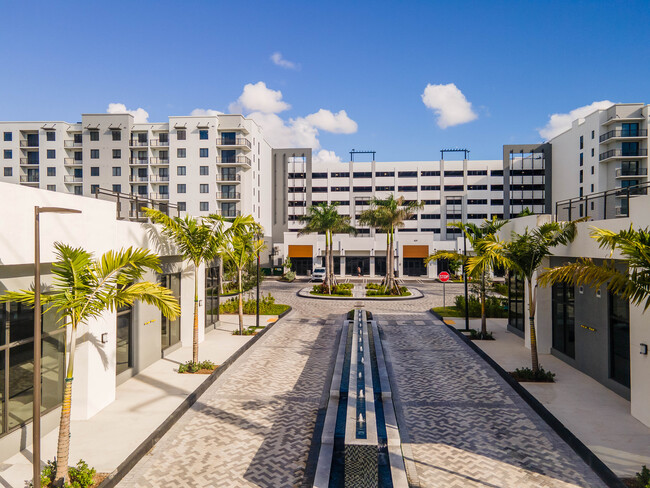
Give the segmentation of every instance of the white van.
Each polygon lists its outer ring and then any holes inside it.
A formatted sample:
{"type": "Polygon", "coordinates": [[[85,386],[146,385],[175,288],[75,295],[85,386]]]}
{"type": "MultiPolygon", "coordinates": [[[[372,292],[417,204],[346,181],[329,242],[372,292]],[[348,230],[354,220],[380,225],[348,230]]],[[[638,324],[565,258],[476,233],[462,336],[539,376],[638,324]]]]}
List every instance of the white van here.
{"type": "Polygon", "coordinates": [[[312,277],[312,281],[315,281],[320,282],[324,281],[326,274],[326,269],[323,267],[317,267],[313,269],[312,277]]]}

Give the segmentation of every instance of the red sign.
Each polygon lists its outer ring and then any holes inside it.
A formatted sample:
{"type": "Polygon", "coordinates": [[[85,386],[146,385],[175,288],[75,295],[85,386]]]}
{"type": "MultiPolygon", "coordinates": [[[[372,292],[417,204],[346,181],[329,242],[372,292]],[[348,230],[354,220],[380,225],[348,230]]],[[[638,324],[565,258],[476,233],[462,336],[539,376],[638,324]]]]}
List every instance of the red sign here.
{"type": "Polygon", "coordinates": [[[444,271],[439,273],[438,277],[441,282],[446,282],[450,279],[450,275],[448,272],[444,271]]]}

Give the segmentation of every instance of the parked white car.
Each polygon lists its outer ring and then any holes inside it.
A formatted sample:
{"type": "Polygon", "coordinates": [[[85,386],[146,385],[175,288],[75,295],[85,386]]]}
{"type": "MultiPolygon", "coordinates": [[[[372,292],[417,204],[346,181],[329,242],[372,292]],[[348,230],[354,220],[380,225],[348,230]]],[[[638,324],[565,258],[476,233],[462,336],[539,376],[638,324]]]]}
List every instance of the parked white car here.
{"type": "Polygon", "coordinates": [[[326,274],[326,269],[323,267],[317,267],[313,269],[312,277],[312,281],[316,281],[320,282],[324,281],[326,274]]]}

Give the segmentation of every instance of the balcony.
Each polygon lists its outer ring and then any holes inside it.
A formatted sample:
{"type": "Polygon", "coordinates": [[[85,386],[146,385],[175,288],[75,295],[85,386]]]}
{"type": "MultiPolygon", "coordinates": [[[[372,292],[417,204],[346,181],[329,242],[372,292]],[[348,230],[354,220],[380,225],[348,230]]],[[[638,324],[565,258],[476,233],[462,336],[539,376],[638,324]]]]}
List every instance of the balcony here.
{"type": "Polygon", "coordinates": [[[222,146],[230,148],[240,148],[246,150],[251,150],[252,145],[249,139],[243,138],[216,138],[216,144],[218,148],[222,146]]]}
{"type": "Polygon", "coordinates": [[[241,211],[239,210],[230,210],[226,211],[219,209],[214,213],[217,215],[226,218],[233,218],[237,217],[241,215],[241,211]]]}
{"type": "Polygon", "coordinates": [[[24,140],[20,140],[20,147],[23,148],[38,148],[39,146],[39,142],[37,141],[24,140]]]}
{"type": "Polygon", "coordinates": [[[599,156],[599,162],[605,161],[610,159],[625,158],[643,157],[647,157],[647,149],[639,149],[636,151],[624,151],[621,149],[614,149],[601,153],[599,156]]]}
{"type": "Polygon", "coordinates": [[[20,183],[39,183],[40,179],[39,180],[39,175],[20,175],[20,183]]]}
{"type": "Polygon", "coordinates": [[[150,176],[150,181],[153,183],[165,183],[169,182],[169,176],[153,175],[150,176]]]}
{"type": "Polygon", "coordinates": [[[129,164],[132,165],[147,165],[148,163],[148,158],[129,158],[129,164]]]}
{"type": "Polygon", "coordinates": [[[627,139],[636,139],[643,138],[647,137],[648,133],[647,129],[626,129],[624,130],[611,130],[604,134],[600,135],[599,142],[602,143],[608,140],[627,139]]]}
{"type": "Polygon", "coordinates": [[[149,158],[150,165],[169,165],[169,158],[164,158],[153,157],[149,158]]]}
{"type": "Polygon", "coordinates": [[[67,148],[81,148],[82,146],[82,142],[76,142],[72,140],[65,140],[64,143],[64,147],[67,148]]]}
{"type": "Polygon", "coordinates": [[[218,172],[217,171],[216,180],[218,182],[240,182],[241,180],[241,175],[237,174],[222,174],[218,172]]]}
{"type": "Polygon", "coordinates": [[[73,158],[64,158],[64,165],[67,166],[80,166],[83,164],[82,160],[78,160],[73,158]]]}
{"type": "Polygon", "coordinates": [[[241,196],[240,192],[217,192],[216,195],[216,199],[221,200],[238,200],[242,197],[241,196]]]}
{"type": "Polygon", "coordinates": [[[217,164],[230,165],[235,165],[247,167],[251,168],[251,161],[249,157],[243,156],[237,156],[235,157],[217,158],[217,164]]]}
{"type": "Polygon", "coordinates": [[[132,147],[144,147],[149,145],[149,142],[147,141],[143,141],[131,139],[129,141],[129,146],[132,147]]]}
{"type": "Polygon", "coordinates": [[[137,211],[129,211],[129,217],[130,219],[141,220],[145,220],[148,218],[146,213],[145,212],[137,211]]]}
{"type": "Polygon", "coordinates": [[[150,145],[153,147],[169,147],[169,141],[162,141],[158,139],[153,139],[150,141],[150,145]]]}
{"type": "Polygon", "coordinates": [[[28,158],[20,158],[20,165],[23,166],[35,166],[39,164],[39,160],[31,160],[28,158]]]}
{"type": "Polygon", "coordinates": [[[647,176],[647,168],[616,168],[616,178],[636,177],[643,176],[647,176]]]}
{"type": "Polygon", "coordinates": [[[83,177],[71,175],[65,175],[64,178],[64,182],[67,183],[82,183],[83,181],[83,177]]]}
{"type": "Polygon", "coordinates": [[[169,194],[165,193],[166,194],[160,193],[152,193],[151,192],[150,197],[152,200],[169,200],[169,194]]]}
{"type": "Polygon", "coordinates": [[[129,175],[129,182],[134,183],[146,183],[148,182],[150,177],[147,175],[148,176],[129,175]]]}

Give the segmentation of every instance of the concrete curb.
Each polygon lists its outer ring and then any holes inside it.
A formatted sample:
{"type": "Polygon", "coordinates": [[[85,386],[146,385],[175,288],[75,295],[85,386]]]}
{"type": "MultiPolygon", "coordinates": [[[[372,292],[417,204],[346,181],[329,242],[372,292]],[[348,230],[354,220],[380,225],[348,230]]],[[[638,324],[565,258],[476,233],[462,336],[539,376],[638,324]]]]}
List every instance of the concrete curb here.
{"type": "Polygon", "coordinates": [[[130,471],[156,444],[171,428],[192,406],[211,385],[240,357],[249,349],[270,329],[283,317],[293,310],[290,308],[278,316],[278,320],[268,325],[245,344],[243,345],[218,368],[205,379],[193,392],[189,394],[177,408],[112,472],[97,488],[114,488],[130,471]]]}
{"type": "Polygon", "coordinates": [[[538,400],[487,354],[470,340],[460,331],[454,327],[446,324],[438,314],[430,310],[429,312],[438,319],[462,340],[502,377],[519,395],[574,451],[602,480],[609,488],[626,488],[623,483],[605,463],[601,460],[581,441],[568,429],[538,400]]]}
{"type": "Polygon", "coordinates": [[[420,299],[424,297],[424,295],[418,288],[408,288],[412,292],[412,296],[400,297],[367,297],[339,296],[329,296],[313,295],[309,293],[308,288],[303,288],[297,292],[297,296],[304,298],[327,300],[339,300],[384,301],[399,301],[420,299]],[[420,295],[413,294],[414,291],[420,295]]]}

